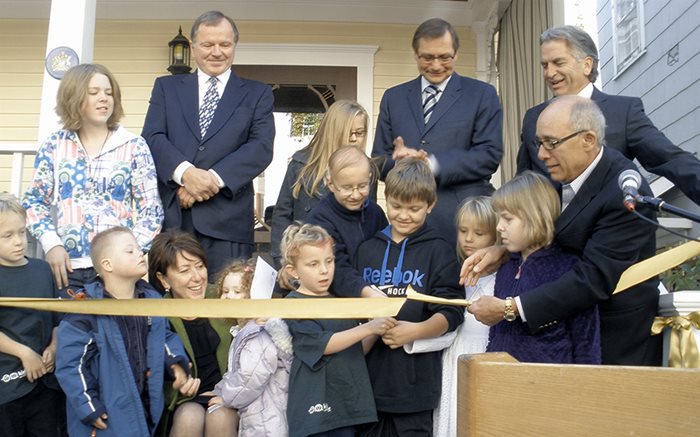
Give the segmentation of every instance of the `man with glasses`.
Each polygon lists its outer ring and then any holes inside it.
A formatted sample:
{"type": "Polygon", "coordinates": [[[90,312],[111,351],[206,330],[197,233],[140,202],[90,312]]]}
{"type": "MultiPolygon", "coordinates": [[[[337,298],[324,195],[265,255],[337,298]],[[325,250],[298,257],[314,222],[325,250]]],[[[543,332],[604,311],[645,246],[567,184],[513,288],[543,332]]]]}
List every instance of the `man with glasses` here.
{"type": "Polygon", "coordinates": [[[405,157],[419,157],[427,161],[436,178],[438,201],[427,221],[452,244],[456,238],[454,216],[460,202],[467,197],[492,194],[493,188],[489,181],[502,159],[502,112],[495,89],[490,85],[477,80],[461,76],[453,70],[458,57],[459,39],[453,27],[446,20],[430,19],[421,24],[414,33],[412,45],[420,76],[413,80],[386,90],[382,99],[372,155],[382,157],[380,176],[382,181],[396,161],[405,157]]]}
{"type": "MultiPolygon", "coordinates": [[[[607,121],[605,132],[606,146],[619,150],[630,160],[636,158],[647,171],[666,177],[694,202],[700,205],[700,162],[692,154],[677,147],[655,127],[644,111],[643,103],[639,98],[604,94],[593,85],[598,75],[598,52],[593,40],[585,31],[573,26],[562,26],[546,30],[540,37],[541,61],[545,82],[555,96],[574,95],[590,98],[600,107],[607,121]]],[[[528,110],[524,116],[521,135],[521,143],[517,159],[518,173],[528,169],[547,175],[547,170],[543,162],[537,158],[538,146],[535,136],[536,120],[547,104],[543,103],[528,110]]]]}
{"type": "MultiPolygon", "coordinates": [[[[637,365],[661,365],[661,344],[659,336],[650,336],[650,329],[657,312],[659,278],[655,277],[619,294],[612,295],[622,273],[630,266],[655,254],[654,213],[648,209],[641,210],[647,220],[627,211],[622,203],[623,195],[617,185],[618,176],[623,170],[635,168],[633,163],[611,147],[604,147],[605,118],[595,103],[587,98],[576,96],[563,96],[554,99],[542,112],[536,124],[536,141],[538,145],[538,155],[553,180],[572,190],[573,194],[568,204],[556,221],[555,244],[582,257],[578,263],[558,280],[546,284],[515,297],[515,304],[508,308],[504,300],[487,296],[475,301],[469,309],[482,322],[488,324],[525,322],[534,334],[597,304],[600,312],[602,360],[604,364],[637,365]]],[[[477,256],[480,270],[494,266],[505,250],[496,246],[477,256]]],[[[651,189],[644,180],[639,193],[648,195],[651,189]]],[[[471,270],[471,260],[466,261],[461,273],[471,270]]],[[[527,270],[526,262],[521,268],[527,270]]]]}

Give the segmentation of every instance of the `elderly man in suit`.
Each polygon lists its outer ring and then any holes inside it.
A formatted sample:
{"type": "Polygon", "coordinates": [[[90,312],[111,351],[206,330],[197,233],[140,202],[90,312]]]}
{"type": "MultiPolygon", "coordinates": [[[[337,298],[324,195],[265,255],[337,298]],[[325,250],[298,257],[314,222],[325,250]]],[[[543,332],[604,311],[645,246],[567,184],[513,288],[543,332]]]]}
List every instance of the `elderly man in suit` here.
{"type": "Polygon", "coordinates": [[[412,45],[420,76],[412,81],[387,89],[382,99],[372,155],[384,158],[380,168],[382,180],[393,167],[395,161],[408,156],[418,156],[428,162],[436,178],[438,201],[427,221],[451,243],[456,239],[454,216],[459,204],[465,197],[492,194],[493,188],[489,180],[498,167],[502,156],[502,110],[495,90],[490,84],[458,75],[453,68],[458,57],[459,39],[453,27],[445,20],[431,18],[421,24],[414,33],[412,45]]]}
{"type": "MultiPolygon", "coordinates": [[[[469,309],[480,321],[490,325],[497,323],[527,323],[531,332],[538,332],[596,304],[600,310],[602,356],[604,364],[659,365],[661,361],[661,346],[659,336],[651,337],[650,331],[658,306],[658,278],[654,277],[620,294],[611,295],[623,271],[634,264],[655,254],[654,225],[629,212],[623,204],[623,194],[618,185],[618,176],[624,170],[634,168],[634,164],[613,148],[604,146],[605,119],[597,105],[587,97],[563,96],[555,99],[542,111],[536,125],[536,135],[539,146],[538,157],[544,164],[551,178],[562,185],[563,205],[563,210],[555,225],[555,242],[564,249],[580,256],[581,260],[559,279],[529,291],[515,298],[516,304],[512,310],[517,318],[504,321],[506,310],[505,301],[494,297],[483,297],[473,303],[469,309]]],[[[498,259],[505,253],[503,248],[495,246],[469,257],[462,269],[464,275],[476,264],[479,271],[498,264],[498,259]]],[[[651,190],[645,180],[639,192],[648,195],[651,190]]],[[[641,212],[653,222],[654,212],[646,208],[641,212]]]]}
{"type": "MultiPolygon", "coordinates": [[[[695,203],[700,205],[700,162],[691,154],[672,144],[670,140],[654,126],[645,113],[642,101],[638,98],[604,94],[593,85],[598,75],[598,51],[592,39],[585,31],[573,26],[562,26],[546,30],[540,37],[541,60],[545,82],[555,96],[576,95],[591,98],[601,109],[606,119],[605,145],[618,150],[631,160],[636,158],[646,170],[665,177],[671,181],[695,203]]],[[[517,171],[532,170],[547,175],[547,170],[544,164],[537,156],[539,146],[535,135],[536,121],[548,103],[543,103],[528,110],[524,116],[521,135],[521,145],[518,152],[517,171]]]]}
{"type": "Polygon", "coordinates": [[[210,279],[229,259],[250,257],[253,251],[254,193],[252,182],[271,162],[274,142],[273,97],[270,86],[254,81],[240,78],[231,69],[239,33],[232,19],[217,11],[209,11],[195,19],[191,33],[191,50],[198,69],[192,74],[160,77],[155,82],[142,134],[149,144],[157,168],[159,188],[165,211],[164,228],[177,228],[194,233],[204,247],[209,261],[210,279]]]}

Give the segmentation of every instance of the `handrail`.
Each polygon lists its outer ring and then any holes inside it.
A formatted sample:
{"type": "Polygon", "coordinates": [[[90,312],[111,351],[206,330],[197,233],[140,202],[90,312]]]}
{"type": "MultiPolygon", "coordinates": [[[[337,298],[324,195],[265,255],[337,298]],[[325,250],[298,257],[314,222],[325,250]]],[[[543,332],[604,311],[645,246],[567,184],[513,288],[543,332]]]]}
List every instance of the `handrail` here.
{"type": "Polygon", "coordinates": [[[11,193],[19,197],[21,194],[24,166],[24,155],[27,154],[32,155],[36,153],[37,145],[35,142],[14,142],[0,141],[0,155],[12,155],[12,168],[10,180],[10,193],[11,193]]]}

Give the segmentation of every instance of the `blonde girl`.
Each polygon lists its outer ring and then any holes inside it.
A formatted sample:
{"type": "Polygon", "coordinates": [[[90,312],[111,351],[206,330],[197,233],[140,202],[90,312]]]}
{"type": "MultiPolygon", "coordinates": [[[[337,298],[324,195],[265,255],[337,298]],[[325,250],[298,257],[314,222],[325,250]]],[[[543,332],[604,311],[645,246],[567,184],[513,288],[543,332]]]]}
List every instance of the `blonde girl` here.
{"type": "MultiPolygon", "coordinates": [[[[494,192],[492,204],[499,217],[497,228],[503,244],[511,254],[510,259],[500,267],[496,275],[495,297],[506,300],[506,307],[517,305],[518,296],[527,293],[545,283],[556,280],[573,268],[578,261],[577,257],[567,253],[553,243],[556,220],[560,213],[560,199],[550,182],[544,176],[528,171],[517,176],[494,192]]],[[[521,362],[597,364],[601,361],[598,307],[586,308],[570,319],[562,320],[533,334],[522,319],[505,319],[490,328],[488,351],[506,351],[521,362]]]]}
{"type": "Polygon", "coordinates": [[[280,260],[279,246],[283,231],[295,221],[305,221],[307,215],[328,191],[325,181],[329,160],[332,153],[343,145],[351,145],[365,151],[368,126],[368,113],[358,102],[347,100],[338,100],[329,107],[322,120],[316,133],[307,146],[295,153],[291,159],[273,212],[271,238],[273,259],[279,267],[280,260]]]}
{"type": "MultiPolygon", "coordinates": [[[[451,346],[444,350],[442,366],[442,393],[439,406],[434,413],[434,436],[453,437],[457,435],[456,411],[457,403],[457,360],[460,355],[467,354],[483,353],[486,349],[488,341],[489,327],[480,323],[469,313],[465,311],[464,323],[455,331],[456,335],[451,346]]],[[[455,223],[457,230],[457,240],[456,251],[460,263],[473,254],[476,250],[492,246],[499,241],[496,228],[498,217],[491,205],[491,198],[484,196],[467,198],[461,205],[455,217],[455,223]]],[[[481,277],[475,286],[465,286],[465,294],[468,300],[472,301],[477,299],[481,296],[493,296],[494,292],[495,273],[481,277]]]]}

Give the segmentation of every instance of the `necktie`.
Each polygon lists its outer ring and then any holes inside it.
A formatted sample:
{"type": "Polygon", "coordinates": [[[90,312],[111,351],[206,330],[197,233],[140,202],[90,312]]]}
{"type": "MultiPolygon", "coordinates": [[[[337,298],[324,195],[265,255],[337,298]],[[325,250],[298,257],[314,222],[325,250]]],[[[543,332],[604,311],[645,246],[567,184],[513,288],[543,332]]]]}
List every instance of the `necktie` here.
{"type": "Polygon", "coordinates": [[[575,195],[575,193],[573,189],[570,184],[566,184],[562,185],[562,211],[570,204],[575,195]]]}
{"type": "Polygon", "coordinates": [[[441,90],[434,85],[428,85],[423,92],[423,103],[424,121],[426,125],[429,120],[435,105],[437,102],[437,96],[441,90]]]}
{"type": "Polygon", "coordinates": [[[219,100],[217,89],[218,78],[214,77],[210,77],[208,81],[209,82],[209,86],[205,94],[203,102],[199,112],[199,122],[201,135],[203,139],[212,120],[219,100]]]}

